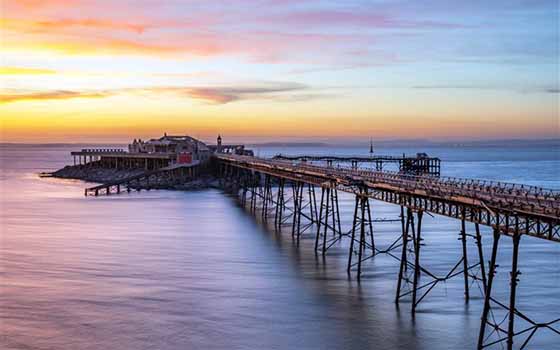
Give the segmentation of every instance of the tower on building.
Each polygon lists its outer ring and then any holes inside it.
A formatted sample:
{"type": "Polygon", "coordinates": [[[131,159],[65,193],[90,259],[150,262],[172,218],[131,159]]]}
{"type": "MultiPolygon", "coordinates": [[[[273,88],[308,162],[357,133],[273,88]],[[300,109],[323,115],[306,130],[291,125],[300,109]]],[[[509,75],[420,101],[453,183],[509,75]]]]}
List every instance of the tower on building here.
{"type": "Polygon", "coordinates": [[[216,151],[217,153],[221,153],[222,147],[222,139],[221,135],[218,135],[217,140],[217,147],[216,151]]]}

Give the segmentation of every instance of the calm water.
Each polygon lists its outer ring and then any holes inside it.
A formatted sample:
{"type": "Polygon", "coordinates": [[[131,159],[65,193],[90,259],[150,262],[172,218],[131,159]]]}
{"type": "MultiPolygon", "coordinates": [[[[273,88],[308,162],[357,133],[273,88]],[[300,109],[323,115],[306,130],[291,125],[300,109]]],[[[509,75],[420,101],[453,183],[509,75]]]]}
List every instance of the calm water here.
{"type": "MultiPolygon", "coordinates": [[[[347,241],[329,251],[325,260],[313,254],[313,235],[305,236],[298,248],[293,242],[288,231],[279,233],[254,219],[232,199],[215,190],[196,192],[151,191],[104,198],[83,198],[84,182],[37,178],[37,172],[56,169],[70,162],[69,147],[40,147],[2,146],[0,150],[1,163],[0,320],[0,347],[7,349],[426,349],[475,348],[482,305],[478,284],[471,285],[472,301],[465,305],[460,277],[440,285],[420,304],[415,319],[410,315],[410,303],[402,302],[399,310],[393,302],[399,262],[387,256],[379,256],[365,263],[362,283],[346,276],[347,241]]],[[[511,149],[505,148],[435,148],[420,150],[443,158],[444,175],[495,179],[560,188],[560,162],[558,149],[544,148],[511,149]]],[[[548,321],[560,317],[560,246],[525,236],[521,243],[521,281],[518,308],[538,321],[548,321]]],[[[444,274],[460,259],[459,222],[442,218],[425,216],[422,263],[435,273],[444,274]]],[[[510,240],[503,237],[495,296],[506,302],[510,256],[510,240]]],[[[396,238],[400,229],[397,223],[376,224],[376,244],[387,245],[396,238]]],[[[539,331],[529,348],[560,349],[560,337],[549,331],[539,331]]],[[[373,208],[375,218],[396,218],[398,208],[375,201],[373,208]]],[[[259,154],[333,152],[326,149],[268,149],[258,149],[259,154]]],[[[353,198],[341,195],[341,215],[347,228],[351,218],[353,198]]],[[[488,260],[490,237],[488,230],[484,228],[485,252],[488,260]]],[[[395,149],[379,150],[387,154],[399,154],[413,150],[395,149]]],[[[475,245],[470,241],[469,255],[474,262],[475,245]]],[[[355,149],[342,149],[338,153],[360,153],[355,149]]],[[[494,314],[497,319],[506,315],[501,311],[494,314]]]]}

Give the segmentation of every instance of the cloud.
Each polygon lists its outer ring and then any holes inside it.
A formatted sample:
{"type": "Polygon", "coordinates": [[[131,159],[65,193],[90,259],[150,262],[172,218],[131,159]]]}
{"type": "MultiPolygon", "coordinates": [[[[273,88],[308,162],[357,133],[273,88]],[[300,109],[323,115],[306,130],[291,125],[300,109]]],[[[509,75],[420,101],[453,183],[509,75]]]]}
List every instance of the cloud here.
{"type": "Polygon", "coordinates": [[[482,1],[472,1],[467,4],[437,0],[417,2],[366,2],[356,1],[333,4],[327,1],[300,2],[291,0],[229,1],[191,1],[169,0],[164,5],[152,0],[93,1],[76,0],[68,7],[63,0],[13,0],[7,2],[2,28],[8,31],[4,43],[5,51],[54,52],[63,55],[115,55],[142,56],[181,59],[196,57],[206,57],[262,64],[299,64],[294,69],[317,67],[340,69],[347,67],[363,67],[367,64],[383,65],[433,61],[475,60],[490,62],[506,58],[524,63],[537,61],[551,63],[555,57],[554,46],[549,43],[558,41],[558,35],[545,30],[554,19],[553,14],[541,15],[542,10],[551,8],[552,2],[537,1],[535,13],[525,0],[510,3],[488,4],[482,1]],[[506,16],[516,12],[529,16],[520,23],[541,23],[541,28],[532,26],[527,35],[517,33],[519,25],[509,23],[518,18],[506,16]],[[521,10],[530,8],[530,13],[521,10]],[[398,57],[398,61],[389,58],[398,57]]]}
{"type": "Polygon", "coordinates": [[[559,93],[560,89],[554,87],[540,86],[517,86],[513,85],[507,86],[502,86],[494,85],[496,86],[482,85],[420,85],[418,86],[412,86],[411,89],[436,90],[486,90],[507,91],[511,91],[521,93],[559,93]]]}
{"type": "MultiPolygon", "coordinates": [[[[232,102],[241,100],[260,99],[264,98],[282,100],[279,94],[289,92],[295,92],[307,90],[307,86],[295,83],[269,83],[269,84],[250,86],[227,86],[205,87],[174,86],[164,87],[160,86],[140,88],[127,88],[97,91],[78,91],[62,90],[25,92],[11,91],[3,93],[0,90],[0,103],[11,103],[24,101],[43,100],[59,100],[79,98],[101,98],[124,94],[143,94],[155,95],[170,94],[181,97],[204,101],[213,104],[226,104],[232,102]]],[[[291,98],[284,96],[286,101],[291,98]]],[[[292,100],[296,98],[292,96],[292,100]]]]}
{"type": "Polygon", "coordinates": [[[61,100],[79,98],[100,98],[105,97],[110,95],[101,91],[97,92],[83,92],[63,90],[54,90],[52,91],[30,92],[8,93],[0,93],[0,103],[8,103],[25,101],[40,100],[61,100]]]}
{"type": "Polygon", "coordinates": [[[184,87],[174,88],[152,89],[152,91],[162,91],[175,93],[195,99],[203,100],[215,104],[223,104],[239,100],[254,99],[262,97],[269,97],[277,93],[290,92],[306,89],[306,86],[299,84],[288,83],[286,84],[277,84],[273,86],[227,87],[184,87]]]}
{"type": "Polygon", "coordinates": [[[297,26],[329,27],[338,26],[346,28],[350,28],[361,27],[369,29],[375,28],[392,29],[437,28],[453,29],[458,28],[465,28],[462,24],[442,21],[420,20],[415,18],[411,19],[402,19],[395,15],[378,10],[374,11],[366,9],[351,11],[345,11],[329,9],[315,9],[304,11],[293,11],[280,15],[263,16],[259,18],[263,22],[279,24],[283,24],[290,27],[297,26]]]}
{"type": "Polygon", "coordinates": [[[31,23],[30,27],[36,30],[45,30],[63,29],[73,27],[82,27],[98,29],[123,30],[130,31],[140,34],[142,34],[149,26],[145,24],[123,22],[114,20],[98,19],[89,18],[87,19],[59,19],[55,20],[39,21],[31,23]]]}
{"type": "Polygon", "coordinates": [[[31,8],[60,7],[72,5],[80,2],[76,0],[11,0],[11,3],[16,6],[20,6],[27,9],[31,8]]]}
{"type": "MultiPolygon", "coordinates": [[[[130,55],[153,56],[166,56],[177,55],[181,53],[186,53],[183,47],[167,44],[161,44],[142,41],[96,37],[78,37],[68,36],[59,38],[47,37],[39,37],[32,40],[26,40],[26,38],[22,38],[12,41],[8,38],[9,44],[5,46],[16,50],[47,51],[56,52],[68,55],[130,55]]],[[[193,47],[189,53],[201,55],[207,55],[211,53],[202,48],[193,47]]]]}
{"type": "MultiPolygon", "coordinates": [[[[87,1],[78,1],[71,7],[64,7],[59,0],[45,0],[49,9],[29,14],[18,9],[7,11],[11,17],[0,20],[3,28],[12,31],[14,35],[6,36],[5,47],[9,49],[21,49],[33,51],[51,51],[72,55],[122,55],[176,57],[189,56],[237,56],[254,63],[274,64],[279,63],[318,64],[330,66],[353,66],[359,63],[378,60],[392,53],[371,49],[382,45],[377,39],[393,35],[403,29],[416,28],[455,28],[457,24],[412,17],[400,18],[398,14],[387,12],[385,6],[358,8],[349,6],[344,10],[336,10],[325,4],[315,4],[303,7],[296,2],[275,5],[269,1],[249,3],[235,1],[211,5],[194,2],[170,2],[164,9],[151,1],[121,2],[100,2],[98,7],[87,1]],[[354,54],[357,49],[369,48],[361,54],[354,54]],[[167,11],[169,7],[177,12],[167,11]]],[[[22,0],[23,4],[32,5],[35,0],[22,0]]]]}
{"type": "Polygon", "coordinates": [[[498,88],[494,87],[480,85],[419,85],[415,86],[412,86],[413,89],[464,89],[488,89],[493,90],[498,88]]]}
{"type": "Polygon", "coordinates": [[[50,74],[54,74],[57,72],[56,71],[48,69],[31,68],[23,67],[0,66],[0,75],[37,75],[50,74]]]}

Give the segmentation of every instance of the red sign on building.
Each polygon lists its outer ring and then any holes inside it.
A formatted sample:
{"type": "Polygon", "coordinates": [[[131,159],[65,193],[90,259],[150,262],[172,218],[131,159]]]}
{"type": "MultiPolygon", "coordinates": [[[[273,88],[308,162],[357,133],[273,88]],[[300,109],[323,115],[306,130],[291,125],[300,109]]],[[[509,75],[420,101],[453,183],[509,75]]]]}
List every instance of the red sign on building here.
{"type": "Polygon", "coordinates": [[[192,154],[189,152],[185,152],[183,153],[179,153],[177,156],[177,163],[181,164],[185,164],[192,163],[192,154]]]}

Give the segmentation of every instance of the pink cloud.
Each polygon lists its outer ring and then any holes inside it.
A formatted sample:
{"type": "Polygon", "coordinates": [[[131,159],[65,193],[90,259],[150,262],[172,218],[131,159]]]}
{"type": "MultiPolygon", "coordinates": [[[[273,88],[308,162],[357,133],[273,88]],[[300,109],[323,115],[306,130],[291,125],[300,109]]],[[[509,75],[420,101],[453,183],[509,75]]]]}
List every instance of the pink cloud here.
{"type": "MultiPolygon", "coordinates": [[[[344,67],[358,67],[366,65],[366,61],[387,62],[384,58],[395,54],[381,50],[379,37],[387,36],[391,30],[398,31],[407,28],[453,27],[453,24],[410,19],[401,19],[382,11],[362,10],[346,11],[321,8],[302,10],[267,1],[254,4],[255,9],[248,10],[248,3],[237,1],[216,6],[208,6],[198,2],[170,2],[163,6],[155,6],[154,2],[101,2],[93,6],[91,2],[75,0],[72,6],[64,6],[62,0],[44,0],[38,8],[38,13],[19,10],[13,7],[2,21],[2,27],[16,33],[7,39],[8,44],[19,47],[23,46],[48,49],[69,54],[90,54],[166,56],[237,56],[257,63],[284,63],[317,64],[344,67]],[[371,32],[381,27],[382,32],[371,32]],[[189,11],[178,11],[188,7],[189,11]],[[258,8],[259,16],[254,15],[258,8]]],[[[24,6],[31,6],[38,2],[34,0],[19,0],[15,3],[24,6]]]]}
{"type": "Polygon", "coordinates": [[[112,20],[94,19],[58,19],[56,20],[40,21],[33,23],[37,27],[46,30],[74,27],[88,27],[101,29],[105,29],[126,30],[135,32],[139,34],[143,33],[149,25],[143,24],[131,23],[112,20]]]}
{"type": "Polygon", "coordinates": [[[260,17],[259,21],[270,23],[285,24],[286,26],[325,27],[342,26],[346,28],[352,28],[361,27],[365,29],[386,28],[398,29],[411,28],[461,28],[465,26],[456,23],[420,20],[415,18],[409,19],[403,19],[391,14],[380,11],[378,12],[369,10],[361,11],[357,11],[320,10],[296,11],[280,15],[272,15],[260,17]]]}

